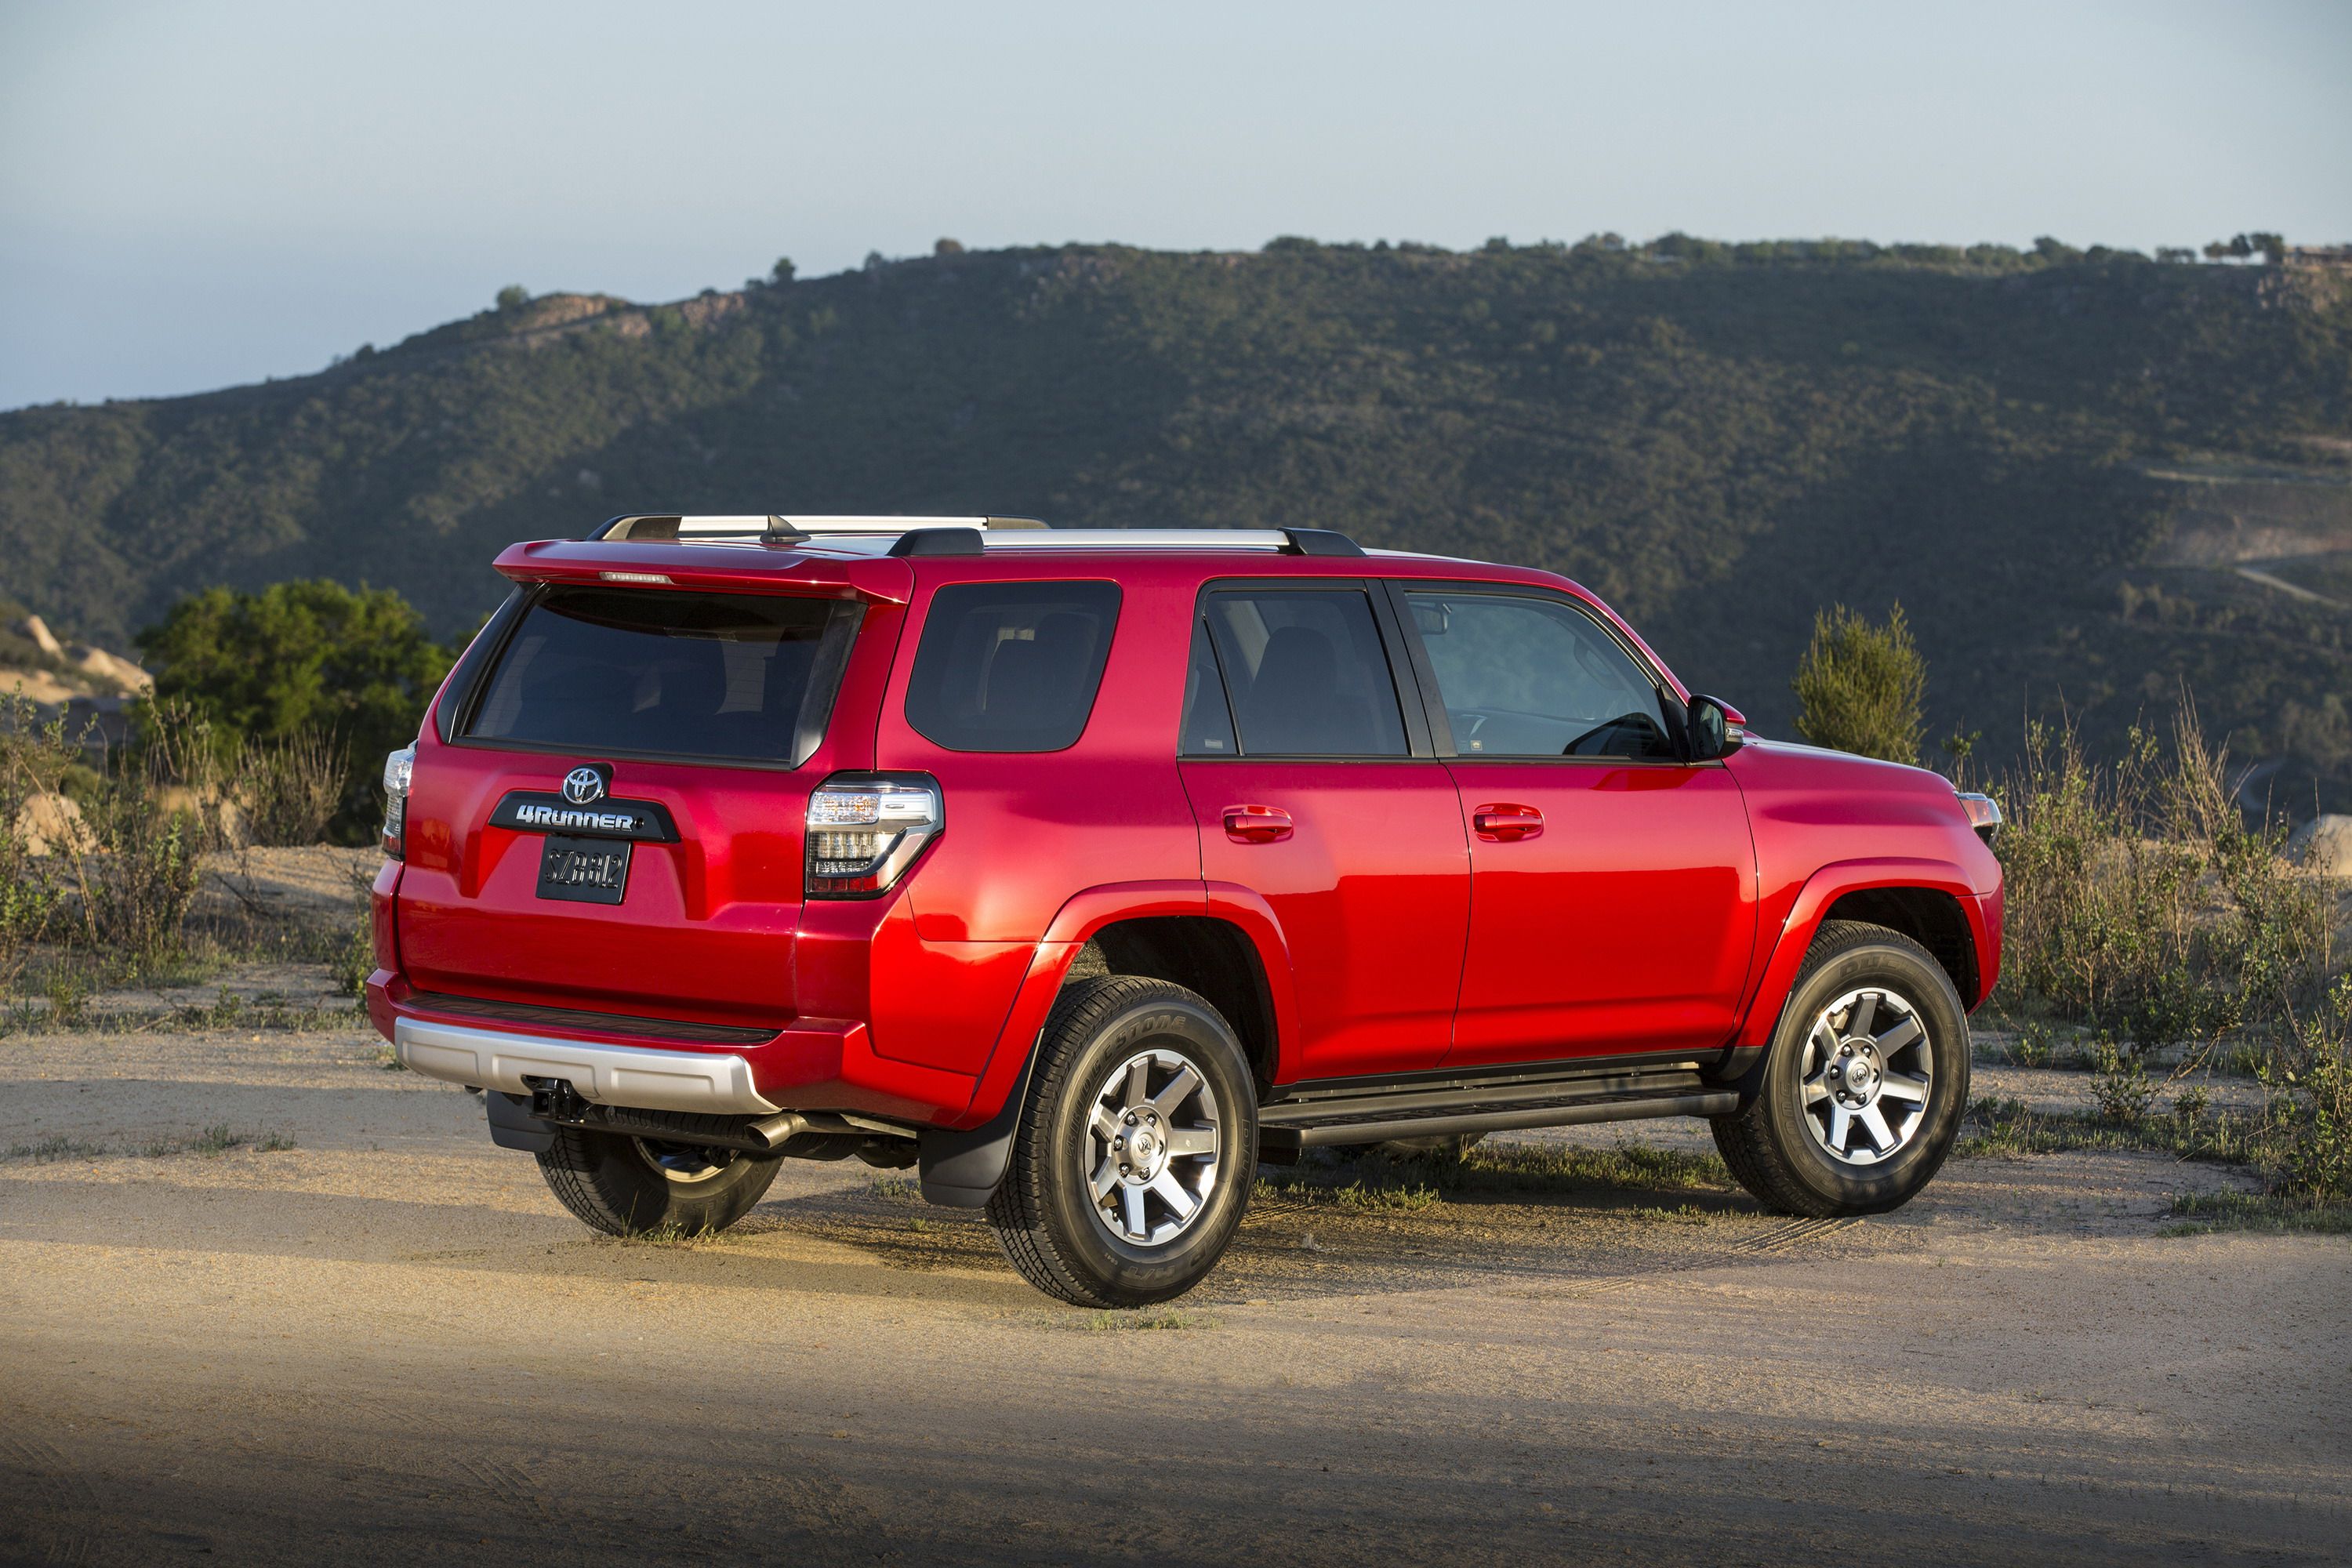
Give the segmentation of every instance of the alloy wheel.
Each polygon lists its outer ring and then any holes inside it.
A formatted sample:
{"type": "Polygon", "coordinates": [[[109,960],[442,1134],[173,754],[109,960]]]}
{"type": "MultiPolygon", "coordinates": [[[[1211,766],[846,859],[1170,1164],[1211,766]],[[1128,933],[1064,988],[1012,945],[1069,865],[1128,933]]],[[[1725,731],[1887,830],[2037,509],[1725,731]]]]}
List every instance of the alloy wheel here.
{"type": "Polygon", "coordinates": [[[1932,1043],[1916,1007],[1898,992],[1881,985],[1849,991],[1819,1011],[1807,1036],[1800,1075],[1802,1117],[1816,1144],[1837,1162],[1862,1166],[1880,1164],[1907,1146],[1924,1125],[1935,1072],[1932,1043]]]}
{"type": "Polygon", "coordinates": [[[1205,1077],[1181,1051],[1162,1047],[1141,1050],[1117,1066],[1103,1079],[1089,1100],[1083,1161],[1091,1213],[1110,1237],[1131,1247],[1158,1247],[1177,1238],[1206,1210],[1220,1176],[1220,1124],[1217,1100],[1205,1077]]]}

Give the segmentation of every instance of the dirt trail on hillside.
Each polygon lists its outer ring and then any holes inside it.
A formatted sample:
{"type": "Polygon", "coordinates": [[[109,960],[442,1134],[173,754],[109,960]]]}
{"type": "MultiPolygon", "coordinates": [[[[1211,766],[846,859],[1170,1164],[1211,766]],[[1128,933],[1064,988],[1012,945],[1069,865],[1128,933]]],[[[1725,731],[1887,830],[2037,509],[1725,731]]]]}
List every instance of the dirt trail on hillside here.
{"type": "Polygon", "coordinates": [[[547,1195],[530,1160],[490,1146],[474,1098],[380,1066],[374,1039],[359,1029],[323,1034],[68,1036],[0,1040],[0,1150],[63,1140],[62,1157],[0,1159],[0,1563],[148,1563],[210,1552],[217,1561],[636,1563],[1475,1563],[1586,1559],[1641,1563],[2338,1561],[2352,1529],[2352,1247],[2339,1237],[2159,1235],[2167,1194],[2226,1175],[2146,1155],[1957,1163],[1907,1211],[1865,1223],[1775,1220],[1737,1194],[1612,1191],[1461,1197],[1412,1212],[1357,1213],[1290,1196],[1258,1204],[1232,1260],[1193,1298],[1151,1313],[1095,1314],[1051,1306],[1011,1274],[978,1217],[925,1207],[864,1166],[790,1163],[765,1205],[719,1241],[673,1247],[590,1238],[547,1195]],[[245,1143],[205,1155],[203,1130],[224,1124],[245,1143]]]}

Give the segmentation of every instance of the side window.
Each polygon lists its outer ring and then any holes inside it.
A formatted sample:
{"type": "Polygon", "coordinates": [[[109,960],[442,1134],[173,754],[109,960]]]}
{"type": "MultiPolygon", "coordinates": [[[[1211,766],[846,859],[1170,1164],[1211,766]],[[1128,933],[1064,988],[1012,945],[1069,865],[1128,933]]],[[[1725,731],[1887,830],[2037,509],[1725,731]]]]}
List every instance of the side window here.
{"type": "Polygon", "coordinates": [[[1205,619],[1196,620],[1187,670],[1179,752],[1187,756],[1232,756],[1239,752],[1223,682],[1212,648],[1205,619]]]}
{"type": "Polygon", "coordinates": [[[950,750],[981,752],[1033,752],[1062,750],[1075,743],[1086,727],[1106,663],[1121,599],[1118,587],[1106,582],[971,583],[941,587],[932,597],[909,679],[905,715],[917,732],[950,750]]]}
{"type": "Polygon", "coordinates": [[[1406,596],[1437,680],[1458,754],[1486,757],[1580,757],[1674,760],[1678,755],[1665,724],[1663,694],[1621,644],[1587,616],[1562,603],[1538,598],[1412,589],[1406,596]]]}
{"type": "Polygon", "coordinates": [[[1409,752],[1396,691],[1369,600],[1361,590],[1263,590],[1216,592],[1207,601],[1206,621],[1226,686],[1243,754],[1310,756],[1403,756],[1409,752]]]}

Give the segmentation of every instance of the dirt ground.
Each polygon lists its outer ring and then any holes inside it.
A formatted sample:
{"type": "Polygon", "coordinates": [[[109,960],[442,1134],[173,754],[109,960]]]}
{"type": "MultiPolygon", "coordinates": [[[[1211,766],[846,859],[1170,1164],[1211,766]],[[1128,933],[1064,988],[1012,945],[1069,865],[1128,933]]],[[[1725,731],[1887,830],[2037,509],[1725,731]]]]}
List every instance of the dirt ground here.
{"type": "MultiPolygon", "coordinates": [[[[490,1145],[477,1099],[383,1067],[376,1038],[359,1024],[323,1033],[125,1032],[0,1038],[0,1563],[149,1563],[203,1554],[237,1561],[982,1563],[2114,1563],[2345,1561],[2352,1524],[2352,1243],[2323,1237],[2160,1235],[2168,1194],[2233,1178],[2153,1155],[1957,1162],[1906,1211],[1865,1222],[1794,1222],[1760,1215],[1743,1195],[1624,1189],[1453,1198],[1416,1211],[1360,1213],[1290,1196],[1258,1203],[1228,1264],[1192,1298],[1154,1313],[1096,1314],[1051,1305],[1010,1272],[979,1217],[913,1203],[902,1180],[852,1165],[792,1163],[753,1216],[717,1241],[669,1247],[593,1238],[556,1206],[529,1158],[490,1145]],[[237,1146],[207,1153],[204,1130],[226,1125],[237,1146]]],[[[2070,1076],[1978,1068],[1978,1091],[2063,1099],[2070,1076]]],[[[1662,1123],[1622,1135],[1698,1147],[1700,1123],[1662,1123]]]]}

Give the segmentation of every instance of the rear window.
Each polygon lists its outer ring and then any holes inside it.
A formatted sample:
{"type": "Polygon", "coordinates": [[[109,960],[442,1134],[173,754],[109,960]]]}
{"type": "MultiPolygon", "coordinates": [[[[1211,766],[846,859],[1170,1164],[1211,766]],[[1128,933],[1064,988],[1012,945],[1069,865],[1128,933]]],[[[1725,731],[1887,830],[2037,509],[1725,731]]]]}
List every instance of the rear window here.
{"type": "Polygon", "coordinates": [[[981,752],[1056,752],[1076,742],[1087,724],[1104,668],[1120,604],[1120,590],[1108,582],[971,583],[941,587],[932,598],[910,677],[906,718],[918,733],[949,750],[981,752]]]}
{"type": "Polygon", "coordinates": [[[489,673],[466,736],[474,740],[564,752],[800,764],[820,742],[861,609],[851,602],[777,596],[555,586],[529,603],[489,673]]]}

